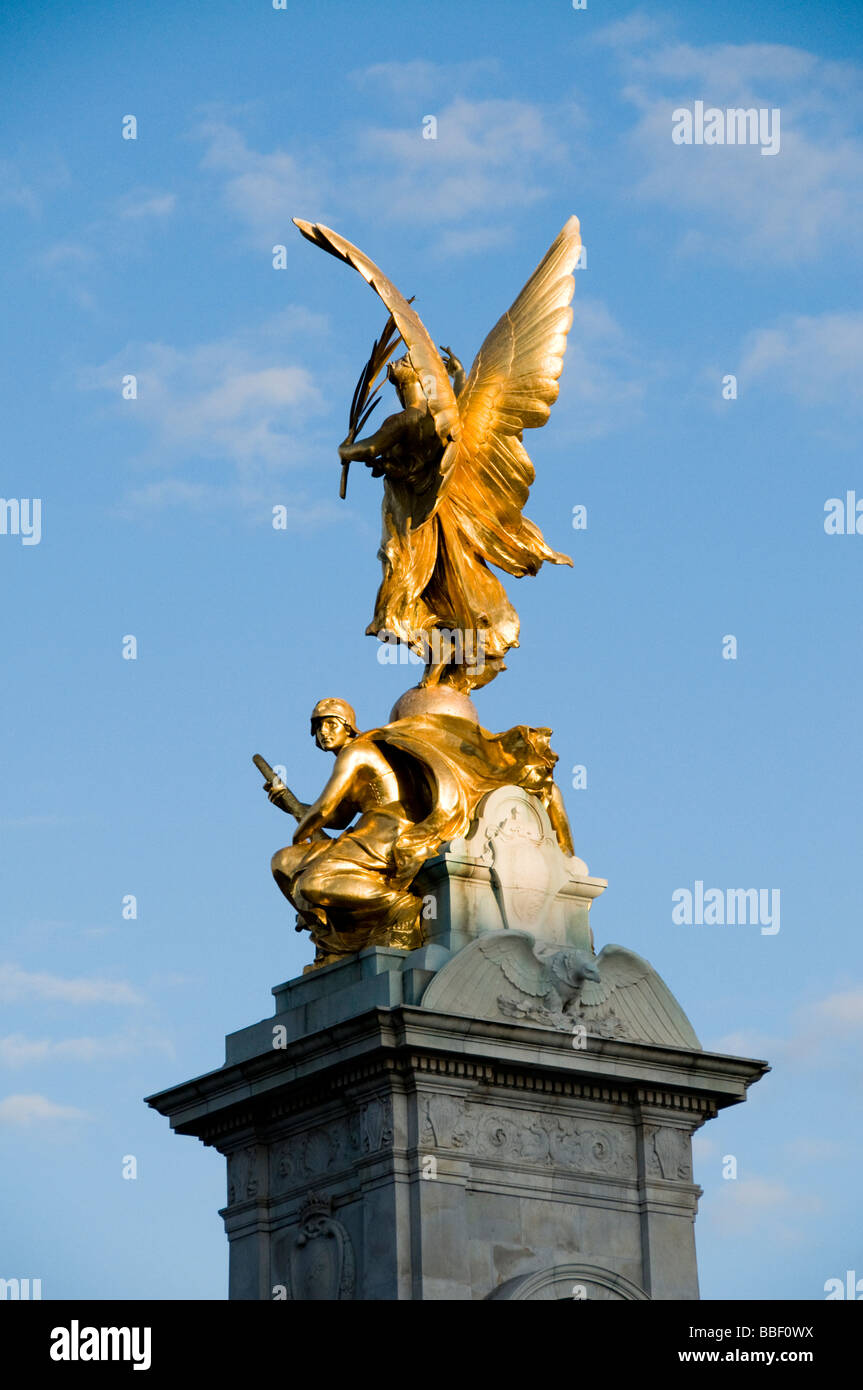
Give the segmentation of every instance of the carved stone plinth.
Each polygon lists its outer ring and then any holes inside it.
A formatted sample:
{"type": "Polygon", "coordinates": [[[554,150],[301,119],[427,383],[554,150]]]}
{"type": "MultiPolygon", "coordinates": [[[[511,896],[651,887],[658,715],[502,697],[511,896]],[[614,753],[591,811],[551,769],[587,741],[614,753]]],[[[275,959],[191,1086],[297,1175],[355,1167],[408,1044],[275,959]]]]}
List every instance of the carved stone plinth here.
{"type": "Polygon", "coordinates": [[[560,1030],[527,1023],[449,1015],[399,1000],[420,988],[425,971],[400,969],[399,953],[375,949],[275,992],[280,1006],[297,996],[293,1007],[228,1038],[226,1066],[149,1099],[180,1134],[195,1135],[227,1156],[229,1197],[223,1215],[230,1244],[231,1299],[695,1299],[698,1293],[693,1226],[699,1189],[692,1182],[690,1137],[717,1109],[744,1099],[747,1086],[765,1071],[763,1063],[682,1048],[588,1036],[584,1045],[560,1030]],[[332,1022],[305,1032],[308,1017],[326,1004],[332,1022]],[[350,1013],[365,991],[382,1001],[350,1013]]]}
{"type": "Polygon", "coordinates": [[[468,835],[446,845],[437,857],[427,862],[415,883],[419,891],[430,896],[436,913],[428,922],[428,940],[456,952],[482,932],[504,929],[527,931],[547,941],[589,949],[592,943],[588,915],[592,902],[607,888],[607,880],[590,877],[583,859],[563,856],[541,800],[516,787],[505,787],[484,796],[468,835]]]}
{"type": "Polygon", "coordinates": [[[178,1133],[197,1136],[227,1157],[228,1201],[222,1213],[230,1244],[230,1298],[252,1300],[696,1299],[698,1288],[693,1227],[699,1190],[692,1182],[691,1135],[722,1107],[741,1101],[767,1064],[702,1051],[687,1016],[650,964],[625,948],[608,945],[594,957],[588,920],[589,903],[606,886],[579,861],[561,855],[540,802],[512,787],[489,795],[468,838],[450,846],[422,871],[437,911],[429,919],[429,942],[416,952],[376,947],[275,988],[275,1015],[227,1037],[224,1067],[148,1099],[178,1133]]]}

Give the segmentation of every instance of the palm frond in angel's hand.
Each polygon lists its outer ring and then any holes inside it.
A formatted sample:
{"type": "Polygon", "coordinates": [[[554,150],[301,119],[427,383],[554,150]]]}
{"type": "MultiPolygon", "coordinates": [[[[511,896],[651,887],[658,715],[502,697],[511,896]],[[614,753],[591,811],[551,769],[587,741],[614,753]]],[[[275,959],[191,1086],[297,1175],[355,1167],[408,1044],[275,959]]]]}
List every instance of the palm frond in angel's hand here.
{"type": "MultiPolygon", "coordinates": [[[[349,414],[349,430],[344,444],[353,443],[379,402],[382,383],[381,374],[402,340],[392,313],[388,317],[381,335],[374,343],[368,360],[361,374],[354,391],[349,414]]],[[[341,499],[345,499],[349,461],[343,461],[339,494],[341,499]]]]}

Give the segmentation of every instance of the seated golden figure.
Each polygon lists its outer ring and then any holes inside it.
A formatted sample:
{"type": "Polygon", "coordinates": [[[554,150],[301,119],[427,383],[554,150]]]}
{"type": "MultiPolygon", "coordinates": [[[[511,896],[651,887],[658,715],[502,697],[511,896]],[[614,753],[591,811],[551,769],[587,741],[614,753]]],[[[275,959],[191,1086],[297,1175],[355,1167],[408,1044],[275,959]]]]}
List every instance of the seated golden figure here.
{"type": "Polygon", "coordinates": [[[316,946],[315,969],[375,944],[413,949],[423,944],[423,899],[410,887],[422,864],[447,841],[466,832],[482,795],[498,786],[517,785],[539,797],[547,807],[564,854],[572,855],[572,840],[560,792],[551,779],[556,756],[549,747],[550,730],[521,726],[496,736],[481,729],[473,720],[452,714],[428,712],[397,719],[383,727],[360,734],[352,706],[339,698],[318,701],[311,716],[311,732],[320,748],[335,754],[335,767],[319,798],[311,805],[298,804],[278,778],[264,784],[271,802],[299,816],[292,844],[273,855],[272,870],[278,886],[298,912],[298,929],[309,929],[316,946]]]}

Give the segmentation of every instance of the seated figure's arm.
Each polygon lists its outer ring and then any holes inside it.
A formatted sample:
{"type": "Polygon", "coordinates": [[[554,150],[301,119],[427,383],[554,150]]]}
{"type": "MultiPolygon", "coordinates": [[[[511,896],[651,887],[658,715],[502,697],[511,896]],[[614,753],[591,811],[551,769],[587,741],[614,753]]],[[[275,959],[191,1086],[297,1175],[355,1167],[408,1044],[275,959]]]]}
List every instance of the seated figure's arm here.
{"type": "Polygon", "coordinates": [[[316,830],[324,828],[342,829],[348,824],[354,813],[350,805],[350,793],[356,772],[356,759],[349,745],[338,754],[335,767],[331,776],[317,800],[305,813],[299,822],[293,838],[294,845],[309,839],[316,830]]]}

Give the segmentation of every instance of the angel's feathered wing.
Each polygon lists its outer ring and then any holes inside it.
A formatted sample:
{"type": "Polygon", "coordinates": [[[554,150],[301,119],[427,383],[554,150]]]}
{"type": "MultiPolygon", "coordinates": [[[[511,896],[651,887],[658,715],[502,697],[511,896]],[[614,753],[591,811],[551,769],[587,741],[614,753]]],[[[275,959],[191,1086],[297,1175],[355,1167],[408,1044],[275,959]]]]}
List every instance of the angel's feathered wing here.
{"type": "Polygon", "coordinates": [[[549,549],[537,527],[521,514],[536,473],[522,442],[522,430],[544,425],[557,398],[567,335],[572,322],[573,272],[581,246],[578,218],[571,216],[513,304],[488,335],[475,360],[458,402],[460,427],[442,462],[438,510],[449,509],[462,531],[486,560],[514,575],[535,574],[543,562],[572,563],[568,558],[549,549]]]}
{"type": "Polygon", "coordinates": [[[484,660],[475,667],[465,664],[453,668],[450,678],[455,687],[467,690],[489,682],[502,668],[507,651],[518,644],[519,618],[490,564],[516,576],[536,573],[545,561],[570,564],[569,558],[548,548],[539,529],[521,513],[536,474],[521,441],[522,430],[543,425],[557,396],[567,333],[572,321],[573,272],[581,244],[577,218],[571,217],[513,304],[484,341],[457,403],[444,364],[419,316],[381,270],[353,244],[324,226],[293,219],[305,238],[357,269],[387,305],[407,346],[443,447],[435,492],[416,509],[413,500],[384,503],[383,576],[369,633],[391,632],[420,652],[419,636],[435,627],[476,634],[484,660]]]}
{"type": "Polygon", "coordinates": [[[536,473],[521,440],[523,430],[544,425],[557,398],[567,335],[572,322],[573,272],[581,246],[578,218],[571,216],[513,304],[487,336],[475,360],[464,388],[456,402],[444,364],[418,314],[374,262],[349,241],[330,229],[295,218],[294,223],[308,240],[354,267],[376,291],[392,314],[418,374],[441,441],[446,444],[436,507],[450,512],[483,558],[514,575],[535,574],[544,560],[570,564],[570,559],[549,549],[537,527],[521,515],[536,473]]]}
{"type": "Polygon", "coordinates": [[[412,365],[417,372],[440,439],[446,445],[457,436],[459,423],[459,411],[449,378],[441,358],[420,317],[396,287],[366,255],[346,239],[321,224],[313,224],[294,217],[293,222],[308,240],[355,268],[378,294],[391,313],[407,348],[412,365]]]}

